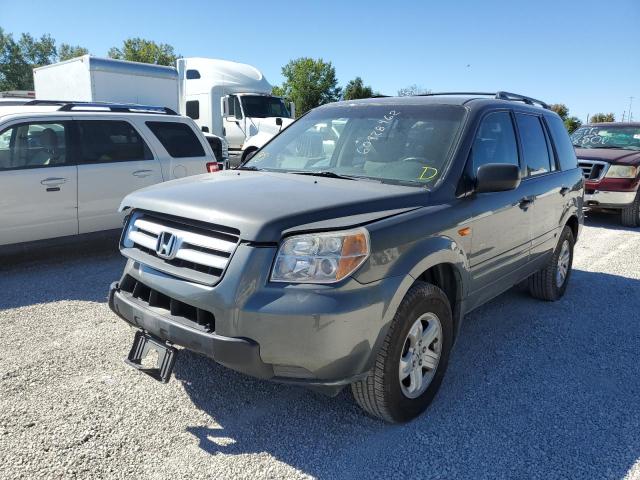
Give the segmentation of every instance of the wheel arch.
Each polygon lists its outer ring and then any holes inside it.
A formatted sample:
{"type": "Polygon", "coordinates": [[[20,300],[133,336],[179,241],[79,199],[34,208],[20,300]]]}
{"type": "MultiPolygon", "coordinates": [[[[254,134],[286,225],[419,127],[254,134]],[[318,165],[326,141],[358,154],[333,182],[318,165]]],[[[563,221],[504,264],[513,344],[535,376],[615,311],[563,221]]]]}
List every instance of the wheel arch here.
{"type": "Polygon", "coordinates": [[[433,284],[442,289],[449,299],[451,305],[454,324],[454,342],[458,335],[464,314],[464,301],[466,297],[470,278],[467,258],[463,251],[457,247],[453,240],[440,237],[440,241],[444,241],[448,248],[436,250],[427,255],[417,262],[404,277],[388,305],[384,317],[384,322],[372,351],[368,364],[369,369],[373,364],[399,306],[409,290],[417,281],[424,281],[433,284]]]}

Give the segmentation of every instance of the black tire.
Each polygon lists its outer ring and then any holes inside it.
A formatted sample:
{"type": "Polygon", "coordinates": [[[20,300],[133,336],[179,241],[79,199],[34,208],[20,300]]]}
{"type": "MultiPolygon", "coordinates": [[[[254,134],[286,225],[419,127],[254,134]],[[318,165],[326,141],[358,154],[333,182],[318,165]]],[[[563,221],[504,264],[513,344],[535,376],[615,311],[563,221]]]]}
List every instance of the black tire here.
{"type": "Polygon", "coordinates": [[[355,401],[368,413],[391,423],[404,422],[411,420],[423,412],[431,402],[439,389],[446,370],[453,341],[453,324],[451,307],[447,297],[442,290],[435,286],[424,282],[416,282],[407,293],[399,306],[376,358],[374,366],[366,378],[351,385],[355,401]],[[440,348],[440,358],[432,379],[425,391],[417,398],[408,398],[402,391],[399,375],[399,367],[406,337],[415,321],[424,313],[434,313],[440,321],[442,336],[442,344],[440,348]]]}
{"type": "Polygon", "coordinates": [[[634,202],[628,207],[623,209],[621,213],[621,219],[623,226],[632,227],[636,227],[640,226],[640,190],[636,196],[634,202]]]}
{"type": "Polygon", "coordinates": [[[250,147],[242,154],[241,163],[242,164],[250,159],[255,153],[258,149],[253,147],[250,147]]]}
{"type": "Polygon", "coordinates": [[[547,301],[555,301],[561,298],[564,294],[570,279],[572,267],[574,244],[575,243],[572,231],[568,226],[565,226],[561,234],[556,248],[553,255],[545,267],[528,278],[529,286],[529,292],[535,298],[547,301]],[[561,285],[558,285],[557,278],[558,262],[564,241],[568,241],[569,251],[569,260],[567,273],[561,285]]]}

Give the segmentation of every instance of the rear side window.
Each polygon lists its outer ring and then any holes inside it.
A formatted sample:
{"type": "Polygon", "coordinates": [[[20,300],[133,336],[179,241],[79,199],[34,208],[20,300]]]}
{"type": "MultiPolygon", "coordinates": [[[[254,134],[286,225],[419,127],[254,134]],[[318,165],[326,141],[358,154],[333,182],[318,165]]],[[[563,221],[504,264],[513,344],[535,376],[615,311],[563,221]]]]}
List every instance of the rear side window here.
{"type": "Polygon", "coordinates": [[[526,176],[533,176],[546,173],[552,171],[552,163],[548,145],[541,121],[538,116],[517,113],[516,118],[521,140],[524,159],[526,167],[526,176]]]}
{"type": "Polygon", "coordinates": [[[206,156],[202,145],[192,129],[187,124],[175,122],[146,122],[146,124],[153,133],[159,140],[171,157],[177,158],[206,156]]]}
{"type": "Polygon", "coordinates": [[[132,125],[125,121],[107,120],[78,120],[77,124],[80,137],[80,162],[85,164],[145,160],[152,160],[153,156],[147,145],[132,125]]]}
{"type": "Polygon", "coordinates": [[[554,116],[546,117],[553,141],[561,170],[568,170],[578,168],[576,154],[567,131],[561,119],[554,116]]]}
{"type": "Polygon", "coordinates": [[[199,119],[199,101],[195,100],[191,100],[193,101],[187,101],[186,104],[186,115],[194,120],[199,119]]]}
{"type": "Polygon", "coordinates": [[[519,165],[519,158],[515,134],[511,115],[507,112],[496,112],[488,115],[483,119],[473,144],[472,151],[473,167],[475,173],[481,165],[495,163],[519,165]]]}
{"type": "Polygon", "coordinates": [[[66,122],[38,122],[20,124],[9,128],[0,133],[0,171],[5,170],[62,166],[68,163],[66,143],[66,122]]]}

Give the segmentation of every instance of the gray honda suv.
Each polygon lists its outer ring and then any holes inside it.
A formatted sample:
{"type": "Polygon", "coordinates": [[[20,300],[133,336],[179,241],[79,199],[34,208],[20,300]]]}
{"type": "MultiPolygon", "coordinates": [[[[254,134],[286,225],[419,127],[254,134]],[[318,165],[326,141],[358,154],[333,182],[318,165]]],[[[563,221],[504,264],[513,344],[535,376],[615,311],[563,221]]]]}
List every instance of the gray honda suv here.
{"type": "Polygon", "coordinates": [[[583,220],[583,175],[563,123],[542,101],[500,91],[496,94],[445,94],[339,102],[314,109],[271,140],[239,169],[168,182],[131,193],[120,206],[129,213],[119,246],[128,260],[121,279],[110,287],[109,307],[137,330],[126,362],[159,380],[168,381],[180,347],[199,352],[232,369],[258,378],[301,385],[333,395],[349,384],[356,400],[368,413],[390,422],[407,421],[423,412],[439,389],[464,315],[523,280],[534,297],[552,302],[562,297],[570,279],[573,251],[583,220]],[[158,353],[156,365],[143,360],[152,349],[158,353]]]}

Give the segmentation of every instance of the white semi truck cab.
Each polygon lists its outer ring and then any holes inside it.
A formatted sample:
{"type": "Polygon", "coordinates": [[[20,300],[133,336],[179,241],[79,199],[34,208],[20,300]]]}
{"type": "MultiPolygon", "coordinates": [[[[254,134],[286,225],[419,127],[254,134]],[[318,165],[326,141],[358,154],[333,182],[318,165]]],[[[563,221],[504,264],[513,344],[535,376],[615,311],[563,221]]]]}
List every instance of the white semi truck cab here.
{"type": "Polygon", "coordinates": [[[36,98],[40,100],[59,100],[120,103],[136,103],[168,107],[192,118],[203,131],[224,138],[228,144],[230,152],[244,159],[267,142],[276,134],[291,123],[295,113],[282,99],[271,95],[272,87],[260,71],[251,65],[218,59],[194,57],[177,59],[176,68],[110,59],[105,59],[86,55],[70,60],[34,69],[36,98]]]}
{"type": "Polygon", "coordinates": [[[245,157],[260,147],[292,122],[291,118],[295,115],[293,108],[288,108],[283,99],[271,95],[272,87],[261,72],[251,65],[216,59],[194,57],[177,59],[177,68],[180,84],[180,111],[189,116],[204,130],[225,138],[228,142],[230,151],[245,157]]]}

